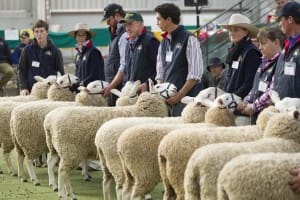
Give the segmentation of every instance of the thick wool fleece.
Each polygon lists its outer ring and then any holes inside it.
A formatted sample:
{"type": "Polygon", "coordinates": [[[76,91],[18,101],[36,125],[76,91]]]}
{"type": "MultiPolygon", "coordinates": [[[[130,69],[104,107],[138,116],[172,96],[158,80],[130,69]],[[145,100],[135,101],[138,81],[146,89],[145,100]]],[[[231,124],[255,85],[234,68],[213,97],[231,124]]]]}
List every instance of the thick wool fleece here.
{"type": "Polygon", "coordinates": [[[159,144],[163,137],[167,135],[171,131],[179,128],[188,127],[202,128],[210,125],[201,123],[198,124],[147,124],[139,125],[126,129],[121,135],[117,143],[117,147],[122,163],[123,168],[125,171],[126,181],[124,185],[123,192],[123,196],[127,196],[131,194],[131,199],[140,198],[151,191],[160,179],[159,168],[157,160],[157,151],[159,144]]]}
{"type": "Polygon", "coordinates": [[[49,89],[47,95],[47,96],[49,100],[58,101],[74,101],[75,99],[75,93],[74,93],[68,88],[58,88],[56,84],[52,84],[49,89]]]}
{"type": "Polygon", "coordinates": [[[49,123],[51,127],[46,128],[51,131],[51,137],[47,137],[47,143],[52,143],[52,148],[53,146],[61,159],[59,171],[62,173],[64,180],[69,179],[69,174],[72,169],[78,166],[81,161],[89,157],[96,158],[96,149],[94,145],[95,136],[98,129],[103,123],[114,118],[120,117],[139,116],[148,116],[159,117],[168,116],[167,107],[163,98],[156,95],[152,95],[146,92],[140,95],[136,104],[131,106],[117,107],[102,107],[98,108],[94,107],[73,107],[57,109],[51,112],[48,116],[51,117],[51,123],[49,123]]]}
{"type": "Polygon", "coordinates": [[[300,164],[300,153],[261,153],[259,154],[249,154],[236,157],[226,164],[221,171],[218,178],[218,200],[251,200],[255,199],[272,200],[281,200],[285,199],[292,200],[300,200],[300,194],[297,194],[291,190],[289,183],[293,178],[289,172],[291,169],[298,168],[300,164]]]}
{"type": "Polygon", "coordinates": [[[158,148],[158,158],[159,162],[160,172],[163,182],[165,191],[164,195],[164,199],[167,199],[176,197],[176,199],[184,199],[183,180],[184,176],[184,172],[188,161],[193,152],[198,148],[205,145],[213,143],[218,143],[226,141],[237,142],[248,141],[252,141],[261,138],[262,134],[256,126],[245,126],[243,127],[226,127],[204,128],[186,128],[172,131],[166,136],[162,140],[158,148]]]}
{"type": "Polygon", "coordinates": [[[233,113],[228,109],[223,109],[216,107],[210,107],[205,114],[205,122],[208,123],[212,123],[218,126],[235,126],[235,117],[233,113]]]}
{"type": "Polygon", "coordinates": [[[44,82],[38,82],[34,84],[30,95],[26,96],[18,96],[2,97],[0,98],[0,102],[8,101],[23,102],[33,101],[42,99],[46,99],[47,97],[47,93],[50,86],[48,83],[44,82]]]}
{"type": "Polygon", "coordinates": [[[78,93],[75,98],[75,101],[79,103],[84,106],[107,106],[107,101],[102,94],[90,94],[86,92],[82,91],[83,92],[78,93]]]}
{"type": "Polygon", "coordinates": [[[300,122],[285,114],[277,114],[268,121],[267,126],[264,132],[264,137],[261,139],[256,141],[245,143],[239,143],[235,144],[233,143],[211,144],[197,150],[191,157],[188,163],[185,173],[184,187],[185,189],[185,198],[190,200],[197,199],[217,199],[217,178],[224,165],[233,158],[241,154],[265,152],[285,152],[294,153],[300,151],[300,141],[299,137],[300,127],[300,122]],[[195,180],[199,180],[197,184],[195,180]],[[199,187],[199,182],[201,183],[199,187]]]}

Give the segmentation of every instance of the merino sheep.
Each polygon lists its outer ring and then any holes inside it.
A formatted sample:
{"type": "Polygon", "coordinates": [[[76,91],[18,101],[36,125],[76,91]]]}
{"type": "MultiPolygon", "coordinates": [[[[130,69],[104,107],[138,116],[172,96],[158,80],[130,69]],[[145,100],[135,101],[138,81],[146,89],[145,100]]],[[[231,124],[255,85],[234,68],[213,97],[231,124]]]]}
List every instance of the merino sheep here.
{"type": "Polygon", "coordinates": [[[36,100],[45,99],[47,98],[47,93],[49,88],[56,80],[56,76],[52,75],[51,75],[46,78],[43,78],[39,76],[36,76],[34,77],[37,82],[33,85],[30,95],[26,96],[16,96],[4,97],[0,97],[0,102],[11,101],[20,102],[24,102],[36,100]]]}
{"type": "Polygon", "coordinates": [[[240,143],[230,143],[210,144],[195,151],[188,162],[185,173],[184,178],[185,199],[189,200],[200,199],[217,199],[217,178],[224,165],[233,158],[241,154],[265,152],[289,152],[291,153],[300,151],[300,142],[299,137],[300,127],[299,112],[295,111],[293,118],[287,114],[277,114],[269,119],[265,130],[263,138],[257,141],[240,143]]]}
{"type": "Polygon", "coordinates": [[[159,169],[157,159],[157,149],[159,144],[163,137],[173,130],[180,128],[188,127],[201,128],[206,127],[212,125],[204,124],[196,124],[198,123],[190,124],[157,124],[145,124],[139,125],[126,129],[121,135],[118,140],[117,144],[117,148],[122,164],[125,175],[125,183],[123,184],[122,195],[122,199],[126,200],[133,199],[142,199],[143,196],[148,193],[151,192],[154,187],[160,180],[159,169]]]}
{"type": "Polygon", "coordinates": [[[300,194],[292,191],[289,184],[288,184],[293,178],[289,172],[292,168],[298,168],[300,164],[300,153],[260,153],[258,154],[249,154],[236,157],[226,164],[221,171],[218,178],[218,200],[252,200],[256,199],[271,200],[300,200],[300,194]]]}
{"type": "MultiPolygon", "coordinates": [[[[173,131],[163,138],[158,148],[158,158],[160,170],[165,192],[164,195],[164,199],[176,198],[177,199],[184,199],[184,194],[183,181],[185,168],[189,158],[196,149],[202,146],[213,143],[218,143],[226,141],[236,141],[234,142],[251,141],[260,138],[270,116],[264,112],[268,111],[263,111],[258,117],[256,126],[226,127],[218,127],[209,131],[204,129],[200,130],[196,129],[183,129],[173,131]]],[[[227,125],[231,124],[234,122],[232,117],[229,124],[226,115],[233,113],[225,109],[211,108],[207,111],[205,120],[207,123],[207,114],[210,114],[210,123],[217,124],[218,126],[222,126],[222,121],[227,125]],[[212,111],[215,110],[217,111],[213,118],[212,111]],[[226,113],[219,113],[224,112],[226,113]]]]}
{"type": "Polygon", "coordinates": [[[69,178],[70,171],[78,165],[80,161],[86,159],[91,156],[95,159],[97,152],[94,143],[97,130],[104,122],[117,117],[144,116],[149,116],[160,117],[167,116],[167,107],[163,98],[159,96],[144,92],[139,97],[137,103],[131,106],[115,107],[89,108],[90,107],[75,107],[56,109],[47,115],[45,122],[45,126],[48,148],[56,148],[49,152],[51,155],[55,155],[55,149],[61,159],[59,166],[59,179],[58,184],[59,196],[65,198],[66,196],[65,186],[69,186],[66,188],[73,199],[76,196],[73,194],[69,178]],[[85,119],[85,123],[81,122],[85,119]],[[73,127],[75,123],[77,126],[73,127]]]}
{"type": "Polygon", "coordinates": [[[275,105],[275,108],[279,110],[281,112],[287,112],[295,110],[300,109],[300,98],[296,98],[286,97],[280,100],[279,94],[276,91],[272,90],[270,94],[272,100],[275,105]]]}
{"type": "Polygon", "coordinates": [[[139,125],[149,123],[170,124],[195,123],[199,122],[203,122],[204,118],[204,114],[206,110],[202,107],[198,106],[194,106],[193,104],[188,104],[184,109],[181,117],[167,117],[163,118],[143,117],[138,118],[134,117],[126,118],[119,118],[111,120],[103,124],[98,130],[96,135],[95,142],[103,171],[103,182],[104,200],[112,199],[111,195],[112,183],[115,180],[118,199],[122,199],[121,196],[121,192],[122,186],[124,182],[124,175],[121,164],[121,160],[119,158],[117,150],[117,141],[120,136],[124,130],[132,126],[139,124],[139,125]]]}
{"type": "MultiPolygon", "coordinates": [[[[16,175],[15,171],[14,171],[10,161],[9,154],[14,147],[10,132],[10,128],[9,123],[11,115],[11,111],[17,106],[30,101],[35,101],[39,100],[47,98],[47,93],[49,89],[50,85],[56,82],[56,76],[51,75],[46,78],[38,77],[40,76],[35,76],[35,78],[38,82],[34,84],[30,95],[26,96],[20,96],[0,98],[0,108],[1,106],[0,113],[1,122],[0,131],[0,145],[3,151],[3,155],[8,168],[9,174],[16,175]]],[[[63,78],[67,76],[70,76],[71,83],[76,80],[74,75],[65,75],[59,77],[63,78]]]]}
{"type": "MultiPolygon", "coordinates": [[[[183,110],[180,117],[169,117],[160,119],[154,118],[147,118],[143,117],[142,119],[136,118],[126,118],[116,119],[106,122],[98,131],[96,136],[95,143],[97,147],[98,154],[100,158],[102,164],[103,172],[103,183],[104,199],[112,199],[111,195],[112,185],[114,179],[116,183],[116,190],[118,199],[122,199],[121,196],[121,192],[122,186],[124,182],[124,174],[121,166],[121,162],[118,155],[117,151],[117,147],[116,143],[121,134],[125,129],[129,127],[137,124],[152,123],[157,120],[161,123],[165,124],[176,123],[195,123],[204,121],[204,115],[207,109],[202,102],[207,101],[214,101],[216,95],[224,93],[221,89],[211,87],[201,91],[195,98],[191,97],[184,97],[183,103],[189,103],[183,110]]],[[[173,88],[167,83],[162,84],[155,85],[155,90],[165,91],[166,89],[173,88]]],[[[171,95],[171,92],[160,92],[158,91],[154,92],[152,89],[152,92],[161,94],[161,93],[165,93],[171,95]]],[[[153,150],[151,148],[149,151],[153,150]]]]}
{"type": "MultiPolygon", "coordinates": [[[[9,114],[5,115],[9,119],[11,118],[10,124],[11,128],[11,133],[17,150],[18,156],[18,174],[22,181],[26,181],[24,173],[23,164],[24,156],[26,156],[28,165],[29,173],[30,176],[35,185],[39,185],[39,182],[36,177],[32,163],[32,159],[37,157],[47,150],[45,134],[43,127],[44,119],[47,113],[54,109],[59,107],[74,106],[81,105],[80,103],[67,101],[61,102],[57,101],[53,101],[53,98],[56,100],[59,99],[62,101],[65,94],[67,100],[74,99],[73,93],[67,88],[62,88],[57,85],[51,86],[48,92],[48,97],[52,99],[41,101],[37,101],[19,105],[14,108],[9,110],[9,114]]],[[[99,96],[100,102],[106,103],[106,102],[103,96],[99,96]]],[[[8,131],[4,132],[8,135],[9,133],[8,131]]],[[[84,96],[88,98],[88,94],[84,96]]],[[[81,96],[81,93],[77,94],[81,96]]],[[[9,108],[5,108],[6,110],[9,108]]],[[[71,82],[72,85],[72,79],[71,82]]]]}

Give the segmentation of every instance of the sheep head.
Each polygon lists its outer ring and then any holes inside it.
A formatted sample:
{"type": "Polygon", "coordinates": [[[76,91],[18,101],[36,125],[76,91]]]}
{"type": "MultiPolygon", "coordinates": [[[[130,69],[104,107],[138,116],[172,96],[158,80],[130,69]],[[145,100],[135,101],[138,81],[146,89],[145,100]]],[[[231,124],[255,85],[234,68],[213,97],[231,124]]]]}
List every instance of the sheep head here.
{"type": "Polygon", "coordinates": [[[296,142],[300,143],[300,112],[299,110],[295,110],[287,113],[280,113],[271,117],[267,124],[266,128],[264,132],[264,137],[277,137],[292,140],[296,142]]]}
{"type": "Polygon", "coordinates": [[[242,98],[232,93],[226,93],[221,95],[216,98],[213,104],[213,107],[217,107],[225,109],[228,109],[233,112],[236,108],[238,104],[242,102],[242,98]]]}
{"type": "Polygon", "coordinates": [[[186,96],[181,99],[181,102],[185,104],[187,104],[193,102],[195,106],[203,106],[210,107],[212,106],[215,99],[222,94],[226,93],[225,92],[219,88],[215,87],[209,87],[199,92],[197,96],[195,97],[186,96]]]}
{"type": "Polygon", "coordinates": [[[109,83],[105,81],[99,80],[95,80],[97,81],[90,82],[86,87],[82,86],[78,87],[78,90],[82,92],[86,92],[90,94],[99,94],[103,93],[103,89],[109,85],[109,83]]]}
{"type": "Polygon", "coordinates": [[[177,91],[177,87],[173,84],[168,82],[163,83],[159,83],[155,85],[151,79],[149,79],[149,90],[151,94],[158,94],[164,98],[167,99],[175,95],[176,95],[177,91]]]}
{"type": "Polygon", "coordinates": [[[58,87],[60,88],[64,88],[72,86],[74,84],[76,84],[80,82],[80,79],[76,76],[72,74],[66,74],[62,76],[58,76],[57,80],[56,81],[58,87]]]}

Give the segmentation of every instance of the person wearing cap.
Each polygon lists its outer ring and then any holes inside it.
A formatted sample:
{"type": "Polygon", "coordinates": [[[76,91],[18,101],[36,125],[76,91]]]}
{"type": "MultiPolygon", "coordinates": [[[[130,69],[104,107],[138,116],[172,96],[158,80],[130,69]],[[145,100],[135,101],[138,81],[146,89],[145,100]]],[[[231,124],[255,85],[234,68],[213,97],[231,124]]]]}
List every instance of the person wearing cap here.
{"type": "Polygon", "coordinates": [[[221,60],[221,59],[217,57],[213,57],[208,60],[207,71],[210,72],[209,85],[207,86],[212,87],[217,87],[223,90],[225,89],[227,73],[227,69],[224,68],[226,67],[225,65],[221,60]]]}
{"type": "Polygon", "coordinates": [[[229,51],[226,59],[226,63],[229,66],[227,76],[227,82],[225,90],[226,92],[233,93],[243,98],[248,94],[252,87],[253,82],[256,71],[259,66],[261,62],[261,54],[257,47],[252,43],[251,38],[255,38],[258,32],[258,28],[251,24],[249,18],[241,14],[237,13],[238,14],[232,14],[229,20],[229,23],[221,25],[221,26],[229,31],[230,38],[232,45],[229,51]]]}
{"type": "MultiPolygon", "coordinates": [[[[96,34],[92,31],[91,31],[88,25],[84,23],[77,23],[72,31],[68,32],[68,34],[76,39],[77,43],[75,46],[77,53],[75,57],[75,64],[76,66],[75,71],[75,75],[82,81],[79,83],[86,87],[90,82],[97,80],[105,80],[104,71],[104,61],[101,52],[95,47],[93,43],[92,38],[96,34]]],[[[79,85],[73,85],[71,89],[76,92],[79,85]]]]}
{"type": "Polygon", "coordinates": [[[63,58],[60,50],[53,44],[51,40],[48,40],[48,33],[49,25],[46,21],[38,20],[33,26],[32,31],[33,29],[34,40],[28,45],[24,49],[21,55],[19,65],[20,94],[23,95],[29,95],[32,87],[35,82],[34,76],[40,75],[45,78],[51,75],[57,75],[57,72],[64,74],[63,58]]]}
{"type": "Polygon", "coordinates": [[[183,97],[187,95],[192,96],[196,96],[200,90],[198,87],[203,73],[203,65],[202,54],[199,40],[191,33],[184,29],[183,25],[179,25],[181,12],[177,5],[170,3],[165,3],[160,5],[155,8],[157,24],[164,33],[162,35],[163,39],[158,51],[157,66],[157,74],[156,79],[158,83],[167,82],[175,84],[178,91],[176,95],[167,99],[169,110],[169,114],[172,116],[179,116],[186,105],[180,102],[183,97]]]}
{"type": "MultiPolygon", "coordinates": [[[[109,51],[107,56],[104,60],[104,68],[105,78],[107,82],[111,83],[113,79],[117,73],[120,66],[120,56],[125,57],[125,50],[127,42],[126,38],[127,36],[124,24],[118,22],[125,17],[126,13],[123,9],[121,5],[113,3],[109,3],[104,9],[104,15],[102,21],[107,23],[111,41],[109,45],[109,51]]],[[[114,106],[117,98],[114,94],[110,94],[108,101],[108,106],[114,106]]],[[[121,89],[121,84],[115,88],[121,89]]]]}
{"type": "Polygon", "coordinates": [[[248,94],[243,100],[243,102],[239,104],[237,109],[243,114],[251,117],[251,123],[255,125],[258,114],[265,108],[272,104],[270,94],[272,81],[276,67],[277,62],[284,44],[285,36],[278,27],[268,27],[260,30],[257,37],[259,42],[259,48],[263,55],[261,64],[256,73],[251,91],[248,94]]]}
{"type": "Polygon", "coordinates": [[[11,65],[11,55],[10,50],[7,43],[4,41],[2,37],[0,37],[0,72],[2,75],[2,77],[0,79],[0,96],[3,96],[3,88],[6,84],[13,76],[15,73],[11,65]]]}
{"type": "Polygon", "coordinates": [[[153,81],[156,74],[156,60],[159,41],[154,37],[152,33],[147,31],[144,25],[142,16],[136,12],[127,12],[127,13],[124,19],[119,22],[125,24],[126,31],[128,35],[127,39],[128,43],[126,44],[125,55],[125,59],[121,59],[120,63],[120,67],[116,75],[110,85],[105,88],[104,96],[108,96],[111,89],[116,88],[121,82],[123,85],[128,81],[135,81],[140,80],[142,84],[140,89],[142,93],[148,89],[148,80],[150,77],[153,81]]]}
{"type": "Polygon", "coordinates": [[[279,25],[281,30],[287,37],[284,49],[281,57],[279,58],[274,76],[274,84],[273,88],[279,95],[280,99],[285,97],[300,98],[300,3],[296,2],[289,2],[281,9],[278,15],[279,25]]]}
{"type": "Polygon", "coordinates": [[[14,49],[12,55],[12,64],[17,66],[19,63],[20,57],[23,50],[25,46],[26,46],[31,43],[30,35],[29,32],[25,31],[23,31],[20,35],[20,42],[21,40],[20,44],[17,45],[14,49]]]}

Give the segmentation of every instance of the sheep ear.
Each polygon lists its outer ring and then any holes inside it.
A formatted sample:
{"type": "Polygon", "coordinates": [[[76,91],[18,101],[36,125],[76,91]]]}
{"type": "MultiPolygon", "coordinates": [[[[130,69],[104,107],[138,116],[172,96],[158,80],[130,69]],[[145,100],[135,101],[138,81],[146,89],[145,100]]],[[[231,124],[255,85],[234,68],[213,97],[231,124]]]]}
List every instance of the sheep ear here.
{"type": "Polygon", "coordinates": [[[270,118],[275,115],[279,113],[277,113],[267,110],[263,112],[265,113],[264,114],[268,117],[270,118]]]}
{"type": "Polygon", "coordinates": [[[119,97],[123,96],[122,95],[121,91],[120,91],[117,89],[111,89],[111,91],[110,92],[115,95],[119,97]]]}
{"type": "Polygon", "coordinates": [[[271,90],[270,92],[270,96],[272,101],[274,104],[280,101],[280,99],[279,95],[275,90],[271,90]]]}
{"type": "Polygon", "coordinates": [[[152,79],[149,78],[148,80],[149,86],[149,92],[152,93],[154,89],[154,84],[152,80],[152,79]]]}
{"type": "Polygon", "coordinates": [[[136,81],[135,81],[131,89],[131,95],[135,95],[139,89],[141,84],[141,82],[142,81],[138,80],[136,81]]]}
{"type": "Polygon", "coordinates": [[[62,76],[60,72],[58,70],[57,72],[57,78],[60,78],[62,76]]]}
{"type": "Polygon", "coordinates": [[[39,82],[41,82],[45,80],[43,77],[39,76],[34,76],[34,79],[39,82]]]}
{"type": "Polygon", "coordinates": [[[194,97],[186,96],[181,99],[181,103],[187,104],[191,102],[194,102],[194,97]]]}

